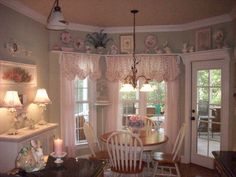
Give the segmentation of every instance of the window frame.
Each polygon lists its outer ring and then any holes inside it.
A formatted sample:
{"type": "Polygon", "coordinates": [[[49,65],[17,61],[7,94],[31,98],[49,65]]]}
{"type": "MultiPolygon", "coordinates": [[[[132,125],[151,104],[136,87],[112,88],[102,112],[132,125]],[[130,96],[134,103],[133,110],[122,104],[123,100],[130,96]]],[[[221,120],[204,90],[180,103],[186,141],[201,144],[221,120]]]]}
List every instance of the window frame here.
{"type": "MultiPolygon", "coordinates": [[[[93,127],[95,132],[94,132],[96,137],[97,135],[97,119],[96,108],[94,105],[94,104],[96,100],[96,84],[97,82],[88,78],[85,79],[88,79],[87,84],[87,100],[85,101],[77,101],[76,98],[76,93],[75,96],[75,106],[74,110],[75,128],[75,145],[78,146],[82,147],[86,145],[87,148],[87,140],[79,141],[77,141],[77,131],[76,131],[78,128],[76,124],[76,115],[77,117],[79,113],[76,112],[76,105],[79,104],[88,103],[89,112],[88,113],[88,118],[89,122],[93,127]]],[[[79,78],[76,78],[75,81],[80,80],[79,78]]],[[[76,91],[76,88],[74,84],[74,88],[76,91]]],[[[84,128],[79,128],[82,129],[84,128]]]]}
{"type": "MultiPolygon", "coordinates": [[[[127,122],[126,120],[126,125],[123,125],[124,120],[122,119],[126,116],[127,118],[127,114],[124,114],[124,107],[123,105],[127,103],[135,104],[137,103],[139,108],[135,108],[135,114],[146,115],[148,114],[146,112],[147,108],[147,104],[150,103],[155,103],[153,102],[148,102],[147,96],[148,98],[148,93],[144,92],[141,92],[139,88],[139,84],[143,85],[141,84],[145,83],[141,80],[140,80],[137,87],[138,93],[136,90],[136,95],[139,98],[135,97],[137,98],[134,100],[123,100],[121,94],[123,93],[121,93],[119,97],[120,103],[120,115],[121,125],[122,127],[126,127],[127,126],[127,122]],[[138,112],[137,110],[138,109],[138,112]]],[[[155,101],[162,104],[166,104],[167,90],[167,84],[165,81],[165,98],[162,100],[157,100],[155,101]]],[[[120,81],[120,85],[122,84],[120,81]]]]}

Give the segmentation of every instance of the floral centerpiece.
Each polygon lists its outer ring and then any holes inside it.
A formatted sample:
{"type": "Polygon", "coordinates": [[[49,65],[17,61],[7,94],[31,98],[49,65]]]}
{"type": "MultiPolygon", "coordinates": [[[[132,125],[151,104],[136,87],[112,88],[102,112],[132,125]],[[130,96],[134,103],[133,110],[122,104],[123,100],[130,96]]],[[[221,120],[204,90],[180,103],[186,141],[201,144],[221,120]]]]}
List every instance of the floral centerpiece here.
{"type": "Polygon", "coordinates": [[[145,123],[144,125],[144,118],[146,117],[139,115],[132,115],[129,119],[128,125],[132,130],[133,133],[139,133],[139,130],[144,127],[145,123]]]}

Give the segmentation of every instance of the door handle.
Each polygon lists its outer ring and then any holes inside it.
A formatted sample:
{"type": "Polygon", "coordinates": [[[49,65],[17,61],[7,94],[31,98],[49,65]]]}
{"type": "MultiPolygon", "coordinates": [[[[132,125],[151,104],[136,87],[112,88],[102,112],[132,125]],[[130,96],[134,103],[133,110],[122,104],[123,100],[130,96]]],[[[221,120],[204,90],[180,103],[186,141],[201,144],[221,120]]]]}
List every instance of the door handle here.
{"type": "MultiPolygon", "coordinates": [[[[195,118],[193,115],[191,118],[192,121],[196,119],[195,118]]],[[[195,112],[194,108],[193,110],[192,108],[192,114],[196,113],[195,112]]]]}

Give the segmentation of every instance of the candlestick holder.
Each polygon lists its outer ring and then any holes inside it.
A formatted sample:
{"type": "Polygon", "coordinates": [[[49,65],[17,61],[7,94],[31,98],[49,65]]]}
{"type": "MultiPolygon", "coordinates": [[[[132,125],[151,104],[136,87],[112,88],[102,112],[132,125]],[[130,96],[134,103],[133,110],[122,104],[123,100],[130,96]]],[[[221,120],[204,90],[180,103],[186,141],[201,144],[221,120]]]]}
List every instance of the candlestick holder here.
{"type": "Polygon", "coordinates": [[[57,159],[53,162],[55,163],[58,164],[64,163],[63,162],[62,158],[66,156],[68,154],[66,152],[62,152],[62,154],[60,155],[58,155],[54,152],[53,151],[50,155],[55,158],[57,159]]]}

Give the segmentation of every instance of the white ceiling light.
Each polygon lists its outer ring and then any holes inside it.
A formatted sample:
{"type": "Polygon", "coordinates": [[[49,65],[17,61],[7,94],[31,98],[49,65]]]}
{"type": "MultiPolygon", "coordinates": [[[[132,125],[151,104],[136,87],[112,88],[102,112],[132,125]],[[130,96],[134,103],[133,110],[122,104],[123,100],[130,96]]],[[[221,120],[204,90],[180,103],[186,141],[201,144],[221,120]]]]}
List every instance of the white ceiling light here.
{"type": "Polygon", "coordinates": [[[54,30],[63,30],[67,28],[68,24],[68,22],[64,20],[64,18],[62,14],[61,9],[59,6],[59,0],[55,0],[55,1],[48,17],[47,22],[47,29],[54,30]]]}

